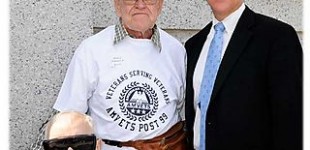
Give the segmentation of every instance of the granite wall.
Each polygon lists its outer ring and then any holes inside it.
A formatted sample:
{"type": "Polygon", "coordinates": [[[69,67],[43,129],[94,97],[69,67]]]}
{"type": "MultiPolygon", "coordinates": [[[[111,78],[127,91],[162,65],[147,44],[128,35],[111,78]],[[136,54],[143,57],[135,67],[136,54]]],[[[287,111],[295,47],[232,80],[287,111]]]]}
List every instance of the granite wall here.
{"type": "MultiPolygon", "coordinates": [[[[117,22],[117,18],[114,12],[112,0],[10,0],[10,96],[10,150],[17,150],[27,149],[37,136],[39,128],[51,112],[51,108],[56,98],[66,72],[67,67],[75,50],[82,40],[88,37],[106,27],[117,22]]],[[[183,43],[192,35],[202,28],[206,23],[210,21],[210,9],[205,1],[179,0],[165,0],[163,12],[158,21],[159,26],[179,39],[183,43]]],[[[302,0],[293,0],[289,1],[283,0],[245,0],[245,3],[251,8],[258,12],[271,16],[288,23],[294,26],[300,36],[301,42],[303,33],[302,24],[302,0]]]]}

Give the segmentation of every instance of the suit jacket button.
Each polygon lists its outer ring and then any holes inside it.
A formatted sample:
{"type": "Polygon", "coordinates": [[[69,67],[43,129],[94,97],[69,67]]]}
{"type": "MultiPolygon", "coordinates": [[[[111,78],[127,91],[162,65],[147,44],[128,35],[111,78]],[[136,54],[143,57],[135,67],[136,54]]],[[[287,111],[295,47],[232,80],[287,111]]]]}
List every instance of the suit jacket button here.
{"type": "Polygon", "coordinates": [[[212,123],[210,122],[208,122],[209,127],[212,123]]]}

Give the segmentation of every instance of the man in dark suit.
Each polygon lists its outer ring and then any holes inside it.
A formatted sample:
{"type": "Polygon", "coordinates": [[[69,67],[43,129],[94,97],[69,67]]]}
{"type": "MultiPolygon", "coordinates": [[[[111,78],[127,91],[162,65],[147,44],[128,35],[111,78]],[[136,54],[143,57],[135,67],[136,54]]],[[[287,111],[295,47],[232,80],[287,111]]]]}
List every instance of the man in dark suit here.
{"type": "Polygon", "coordinates": [[[213,21],[186,42],[185,46],[187,50],[188,59],[187,74],[186,109],[186,117],[189,139],[197,150],[202,150],[287,150],[302,150],[302,49],[295,30],[290,25],[260,14],[255,13],[244,4],[243,0],[207,0],[213,12],[213,21]],[[202,99],[200,95],[206,93],[209,89],[205,89],[200,85],[204,83],[204,78],[208,78],[212,81],[210,76],[204,74],[205,63],[209,62],[209,46],[212,45],[212,39],[217,31],[213,27],[218,23],[224,24],[224,29],[221,41],[221,55],[215,77],[210,94],[210,98],[202,99]],[[205,106],[207,107],[203,112],[202,105],[205,101],[209,101],[205,106]],[[205,113],[205,117],[201,117],[205,113]]]}

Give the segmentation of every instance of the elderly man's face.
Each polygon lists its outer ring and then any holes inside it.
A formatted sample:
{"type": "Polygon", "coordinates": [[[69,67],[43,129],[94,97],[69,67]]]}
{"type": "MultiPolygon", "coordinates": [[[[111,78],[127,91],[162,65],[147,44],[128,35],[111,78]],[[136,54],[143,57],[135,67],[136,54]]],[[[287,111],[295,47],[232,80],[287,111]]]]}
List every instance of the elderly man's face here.
{"type": "Polygon", "coordinates": [[[115,8],[118,16],[121,17],[123,24],[127,27],[132,30],[143,32],[144,32],[153,27],[161,11],[163,3],[163,0],[114,0],[115,4],[115,8]]]}

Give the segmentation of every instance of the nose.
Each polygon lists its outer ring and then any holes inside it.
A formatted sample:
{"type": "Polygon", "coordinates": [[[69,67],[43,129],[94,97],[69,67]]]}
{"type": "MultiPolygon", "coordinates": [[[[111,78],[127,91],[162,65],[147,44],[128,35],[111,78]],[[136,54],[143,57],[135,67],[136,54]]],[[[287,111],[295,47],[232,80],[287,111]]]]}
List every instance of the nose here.
{"type": "Polygon", "coordinates": [[[137,0],[135,4],[136,7],[140,9],[147,7],[146,6],[145,2],[143,1],[145,0],[137,0]]]}

